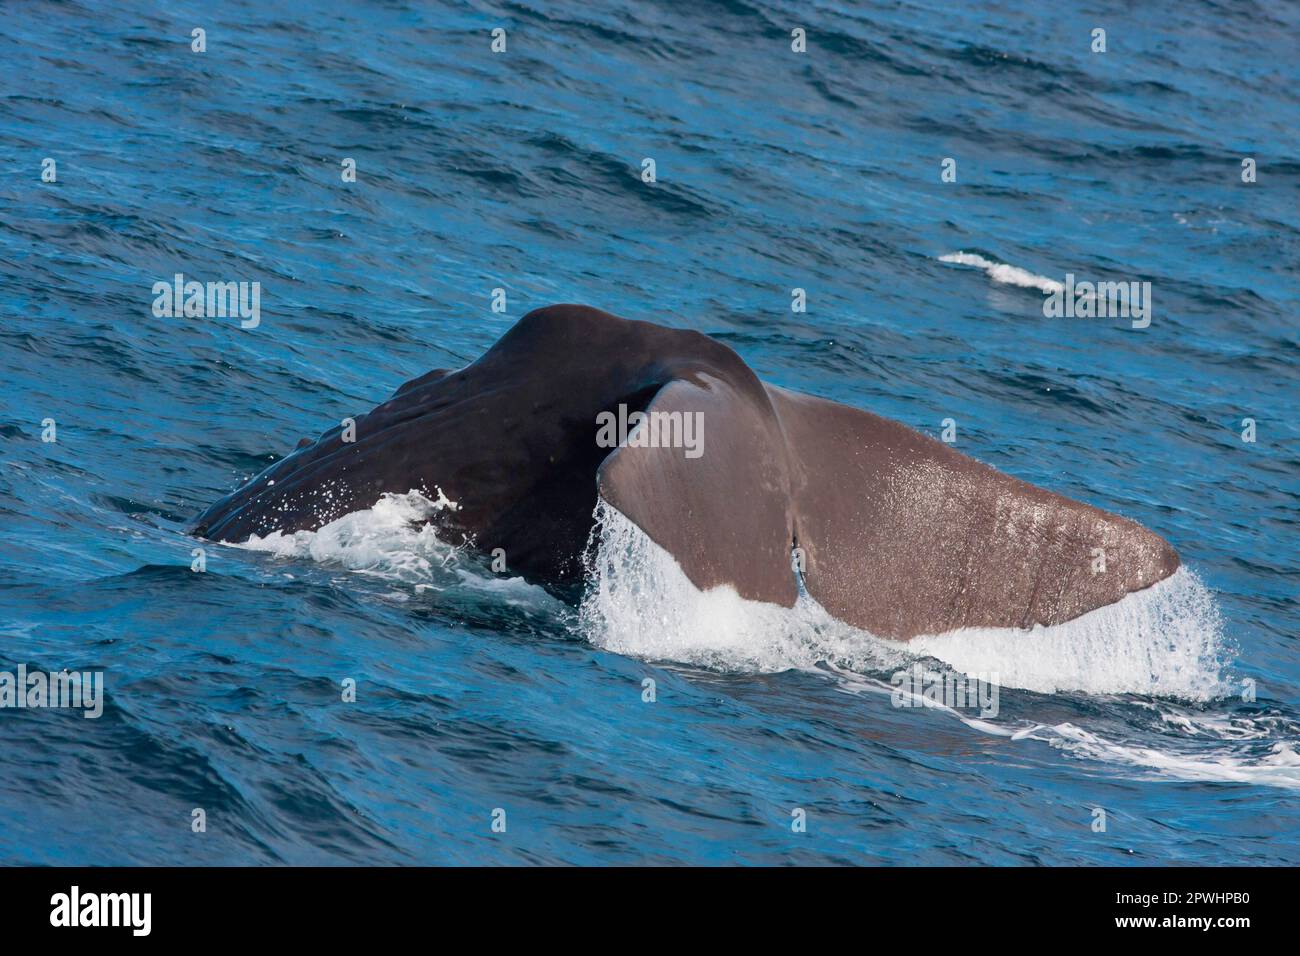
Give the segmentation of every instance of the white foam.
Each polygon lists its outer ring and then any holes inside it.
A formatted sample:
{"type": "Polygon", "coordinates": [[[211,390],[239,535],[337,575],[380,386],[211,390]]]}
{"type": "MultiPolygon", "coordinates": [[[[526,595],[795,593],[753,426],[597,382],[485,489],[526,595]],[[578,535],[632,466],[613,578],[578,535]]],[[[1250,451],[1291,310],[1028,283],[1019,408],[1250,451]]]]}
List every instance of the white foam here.
{"type": "Polygon", "coordinates": [[[1261,754],[1239,744],[1221,744],[1199,747],[1194,753],[1182,748],[1163,749],[1136,743],[1112,741],[1069,722],[1054,725],[1036,725],[1021,733],[1021,737],[1041,741],[1077,757],[1148,770],[1185,780],[1232,782],[1300,789],[1300,756],[1293,741],[1278,740],[1261,754]]]}
{"type": "MultiPolygon", "coordinates": [[[[1274,716],[1209,715],[1199,718],[1162,712],[1176,706],[1161,702],[1151,705],[1162,710],[1159,717],[1183,731],[1173,738],[1156,738],[1165,748],[1140,742],[1110,739],[1070,722],[1049,724],[1023,720],[999,723],[986,720],[949,708],[939,708],[979,732],[1016,741],[1038,741],[1080,760],[1089,760],[1136,769],[1147,775],[1195,781],[1232,782],[1300,789],[1300,756],[1295,741],[1297,728],[1293,721],[1274,716]],[[1261,741],[1257,746],[1246,741],[1261,741]]],[[[879,690],[875,687],[852,686],[852,690],[879,690]]]]}
{"type": "Polygon", "coordinates": [[[741,599],[731,587],[697,590],[674,559],[617,510],[602,501],[597,508],[598,523],[588,555],[589,587],[579,618],[585,634],[595,644],[625,654],[697,664],[728,670],[771,672],[826,663],[851,670],[889,666],[921,656],[933,657],[968,675],[997,674],[1000,685],[1049,693],[1074,689],[1096,694],[1133,693],[1204,701],[1223,692],[1222,670],[1227,664],[1218,612],[1208,589],[1185,567],[1161,583],[1062,625],[1031,629],[965,629],[941,635],[919,637],[905,644],[884,640],[831,618],[817,603],[804,594],[794,609],[741,599]]]}
{"type": "Polygon", "coordinates": [[[1192,571],[1183,566],[1168,578],[1151,587],[1061,625],[1031,629],[967,628],[941,635],[916,637],[909,645],[913,650],[938,658],[958,670],[970,673],[981,671],[998,673],[1002,684],[1046,693],[1074,690],[1097,694],[1127,693],[1205,701],[1227,693],[1222,676],[1230,657],[1223,640],[1221,618],[1212,596],[1192,571]]]}
{"type": "Polygon", "coordinates": [[[416,490],[403,495],[386,494],[371,508],[349,513],[313,531],[299,531],[286,534],[278,530],[263,537],[253,536],[238,547],[286,557],[339,565],[352,570],[410,583],[427,583],[432,579],[434,568],[443,568],[456,557],[456,549],[438,540],[429,519],[437,512],[455,506],[439,490],[437,500],[431,500],[416,490]]]}
{"type": "Polygon", "coordinates": [[[984,270],[993,281],[1025,288],[1037,289],[1045,293],[1063,292],[1065,287],[1062,282],[1034,273],[1016,266],[989,260],[977,254],[962,252],[956,252],[940,256],[938,261],[976,267],[984,270]]]}
{"type": "MultiPolygon", "coordinates": [[[[429,519],[442,510],[456,510],[458,504],[448,499],[439,487],[436,498],[431,499],[415,489],[404,494],[384,494],[373,507],[344,515],[315,531],[273,532],[264,537],[254,536],[236,547],[273,554],[279,557],[310,560],[414,587],[416,593],[461,585],[488,592],[510,604],[551,602],[544,590],[515,576],[489,574],[472,562],[464,560],[464,545],[454,546],[439,539],[429,519]]],[[[393,591],[387,597],[399,601],[410,598],[407,592],[393,591]]]]}
{"type": "Polygon", "coordinates": [[[691,583],[676,560],[619,511],[601,500],[596,509],[597,524],[587,554],[588,588],[579,613],[578,629],[595,645],[618,653],[652,659],[677,661],[732,672],[777,672],[794,668],[811,668],[823,662],[855,671],[883,667],[908,658],[901,650],[832,618],[805,594],[793,609],[743,599],[729,586],[702,591],[691,583]]]}

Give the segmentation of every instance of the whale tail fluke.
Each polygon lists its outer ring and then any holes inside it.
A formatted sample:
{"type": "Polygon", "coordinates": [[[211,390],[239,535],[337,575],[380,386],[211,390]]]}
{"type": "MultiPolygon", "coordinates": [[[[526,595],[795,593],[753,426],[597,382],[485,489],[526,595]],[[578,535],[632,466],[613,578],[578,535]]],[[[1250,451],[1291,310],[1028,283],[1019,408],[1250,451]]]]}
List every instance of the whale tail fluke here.
{"type": "Polygon", "coordinates": [[[623,319],[589,307],[564,305],[531,311],[476,361],[456,371],[435,370],[408,382],[351,428],[334,427],[212,505],[196,522],[194,531],[221,541],[319,527],[392,493],[439,490],[459,505],[440,514],[438,531],[488,550],[504,549],[512,569],[546,583],[573,584],[582,574],[581,556],[599,494],[671,554],[698,588],[730,585],[743,597],[791,606],[798,596],[797,567],[809,594],[834,616],[882,636],[904,638],[968,627],[1028,627],[1061,623],[1156,583],[1179,567],[1176,553],[1162,538],[1130,521],[1007,476],[901,424],[837,403],[765,385],[731,348],[700,333],[623,319]],[[598,423],[617,412],[621,424],[636,418],[634,430],[610,443],[598,423]]]}
{"type": "Polygon", "coordinates": [[[1028,627],[1061,623],[1167,578],[1180,564],[1176,553],[1162,538],[1131,521],[1012,478],[903,425],[848,406],[767,386],[759,397],[707,377],[698,382],[675,381],[657,393],[646,411],[699,416],[708,425],[700,456],[692,460],[678,448],[650,442],[615,450],[598,471],[600,495],[675,557],[693,583],[702,589],[728,583],[743,597],[791,606],[797,597],[796,567],[809,594],[834,616],[881,636],[904,639],[969,627],[1028,627]]]}

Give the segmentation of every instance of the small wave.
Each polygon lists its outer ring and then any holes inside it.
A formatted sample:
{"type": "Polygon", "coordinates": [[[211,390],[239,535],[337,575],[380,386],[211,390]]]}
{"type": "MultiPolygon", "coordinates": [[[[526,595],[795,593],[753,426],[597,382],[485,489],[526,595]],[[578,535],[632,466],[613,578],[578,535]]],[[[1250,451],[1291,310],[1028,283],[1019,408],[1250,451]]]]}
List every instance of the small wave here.
{"type": "MultiPolygon", "coordinates": [[[[1138,739],[1112,739],[1068,721],[1053,724],[1030,721],[998,722],[981,719],[951,708],[927,703],[929,707],[941,709],[976,731],[1018,742],[1028,740],[1044,743],[1072,757],[1126,767],[1163,777],[1194,781],[1227,782],[1300,789],[1300,756],[1295,743],[1296,722],[1278,715],[1216,715],[1188,716],[1169,703],[1158,700],[1147,705],[1158,711],[1159,719],[1177,729],[1174,734],[1138,739]]],[[[883,689],[858,682],[849,684],[847,689],[858,692],[883,689]]]]}
{"type": "Polygon", "coordinates": [[[974,253],[955,252],[939,256],[939,261],[949,263],[971,266],[983,269],[993,281],[1025,288],[1037,289],[1045,293],[1063,292],[1065,288],[1063,283],[1012,265],[996,262],[974,253]]]}
{"type": "Polygon", "coordinates": [[[1232,782],[1300,789],[1300,756],[1293,741],[1278,740],[1255,747],[1247,747],[1237,744],[1203,747],[1194,752],[1183,749],[1165,749],[1134,742],[1112,741],[1069,722],[1054,725],[1039,725],[1017,732],[1016,739],[1036,739],[1077,757],[1154,771],[1183,780],[1232,782]]]}
{"type": "MultiPolygon", "coordinates": [[[[1232,693],[1222,676],[1230,661],[1214,596],[1186,566],[1156,585],[1060,625],[1030,629],[968,628],[896,643],[833,618],[803,590],[793,609],[744,599],[729,585],[702,591],[692,584],[675,559],[616,509],[600,499],[585,560],[588,582],[578,615],[578,629],[592,644],[626,655],[681,662],[729,672],[769,673],[822,666],[861,674],[878,673],[926,656],[966,674],[995,675],[1000,685],[1045,693],[1131,694],[1203,702],[1232,693]]],[[[316,530],[254,536],[238,548],[337,566],[422,590],[468,585],[508,600],[539,588],[518,578],[489,574],[460,547],[439,540],[431,520],[437,513],[457,507],[439,489],[434,500],[417,491],[384,495],[372,508],[350,513],[316,530]]]]}

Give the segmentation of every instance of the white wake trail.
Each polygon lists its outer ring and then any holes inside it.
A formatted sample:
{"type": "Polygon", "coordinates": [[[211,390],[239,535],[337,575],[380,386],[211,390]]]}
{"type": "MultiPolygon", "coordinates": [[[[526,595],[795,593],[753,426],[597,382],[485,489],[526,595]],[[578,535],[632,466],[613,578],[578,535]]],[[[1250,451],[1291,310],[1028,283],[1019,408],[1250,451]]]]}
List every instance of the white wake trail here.
{"type": "Polygon", "coordinates": [[[1039,275],[1019,267],[986,259],[978,254],[962,252],[955,252],[939,256],[939,261],[970,266],[983,269],[993,281],[1023,288],[1037,289],[1045,293],[1063,292],[1065,288],[1063,283],[1045,276],[1039,275]]]}

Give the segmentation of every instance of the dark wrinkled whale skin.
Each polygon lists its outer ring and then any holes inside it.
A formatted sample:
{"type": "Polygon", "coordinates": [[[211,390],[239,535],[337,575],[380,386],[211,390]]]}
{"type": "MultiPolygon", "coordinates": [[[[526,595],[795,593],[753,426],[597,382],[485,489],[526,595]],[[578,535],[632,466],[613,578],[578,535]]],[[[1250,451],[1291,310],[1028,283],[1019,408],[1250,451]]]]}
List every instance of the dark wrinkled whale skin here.
{"type": "Polygon", "coordinates": [[[598,495],[642,528],[700,588],[729,585],[744,597],[792,606],[799,591],[791,550],[799,548],[805,589],[834,616],[879,635],[902,639],[964,627],[1027,627],[1062,623],[1159,582],[1180,566],[1176,552],[1161,537],[1128,520],[1012,478],[904,426],[848,406],[763,384],[733,350],[703,334],[620,318],[585,306],[557,305],[530,312],[477,361],[457,371],[435,370],[400,387],[393,397],[356,421],[356,441],[344,442],[342,427],[330,429],[210,507],[195,522],[194,535],[234,543],[275,531],[313,530],[347,513],[370,507],[386,492],[441,492],[460,506],[432,516],[439,535],[483,550],[504,549],[511,571],[559,588],[579,580],[598,495]],[[622,404],[630,410],[699,413],[704,424],[702,454],[691,458],[679,447],[599,447],[596,416],[622,404]]]}

